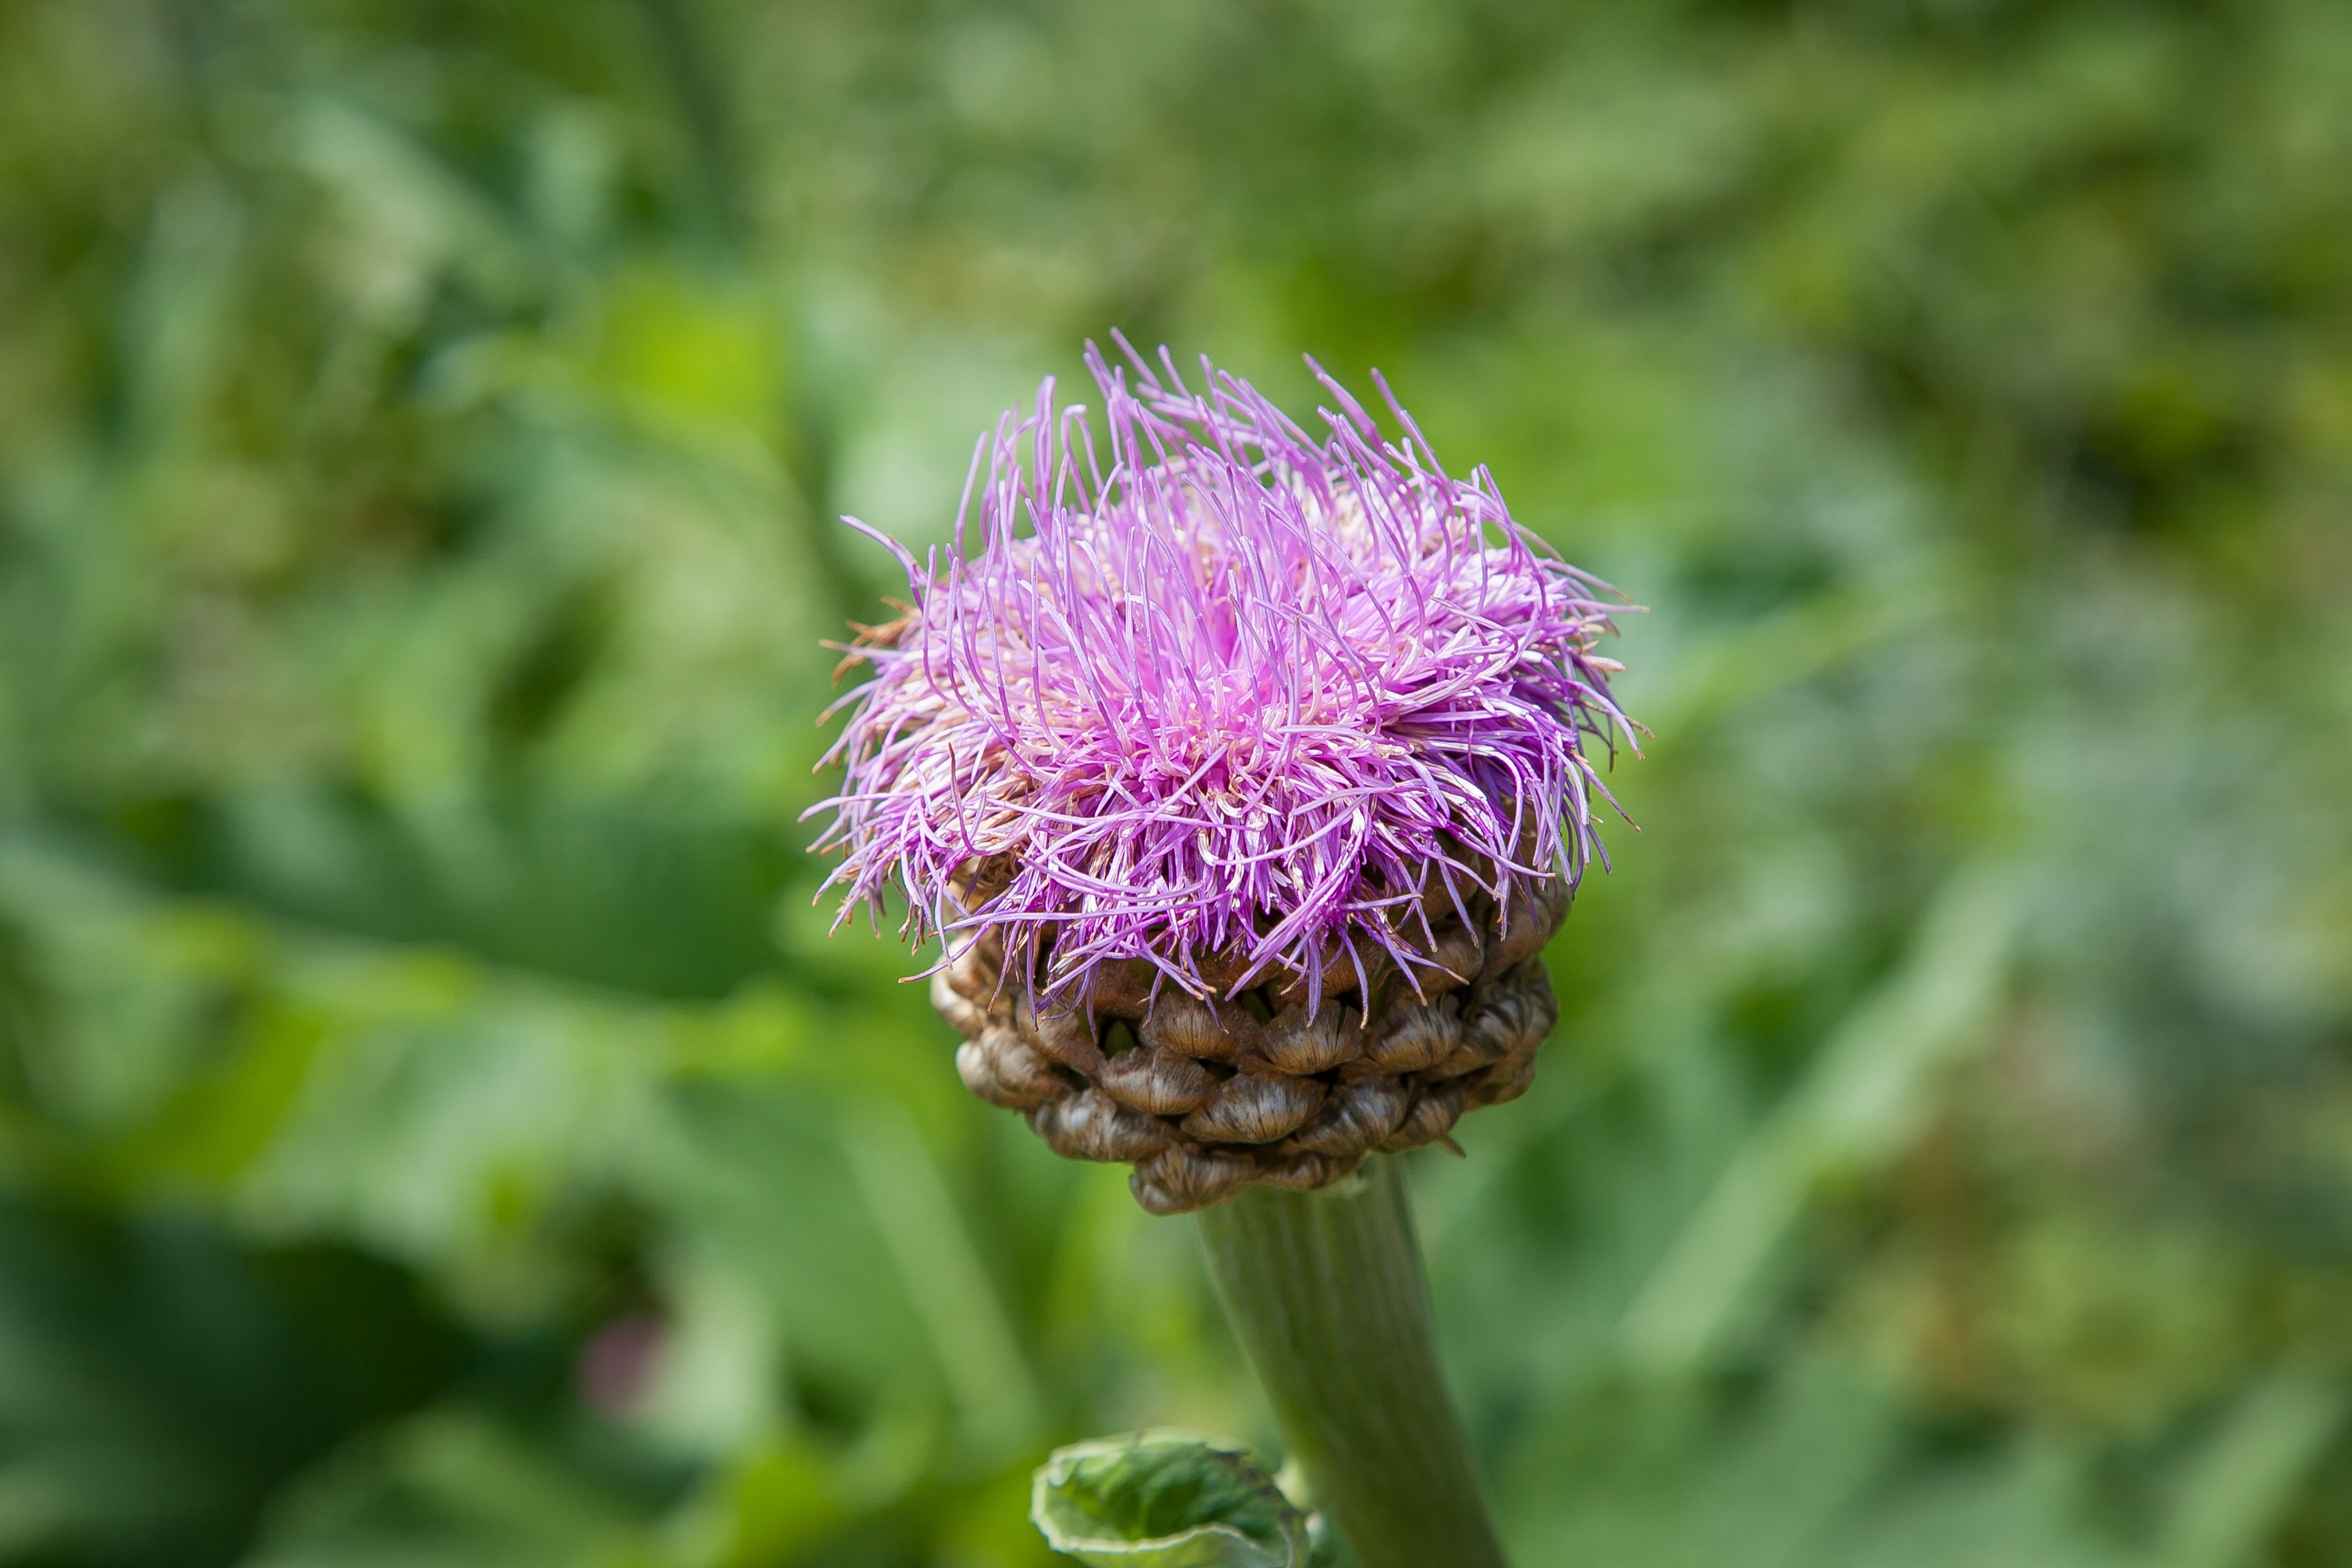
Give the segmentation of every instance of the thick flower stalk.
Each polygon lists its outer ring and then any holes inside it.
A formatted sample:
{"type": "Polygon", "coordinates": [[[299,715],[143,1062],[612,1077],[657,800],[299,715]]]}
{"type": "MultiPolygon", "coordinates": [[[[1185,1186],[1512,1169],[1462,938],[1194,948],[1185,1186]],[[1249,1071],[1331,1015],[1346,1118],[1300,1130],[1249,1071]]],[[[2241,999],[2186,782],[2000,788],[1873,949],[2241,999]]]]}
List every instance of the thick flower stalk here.
{"type": "Polygon", "coordinates": [[[908,573],[911,602],[898,621],[863,632],[849,655],[875,667],[830,757],[848,773],[820,847],[842,849],[843,910],[903,894],[909,937],[946,939],[933,994],[969,1039],[958,1063],[976,1093],[1019,1110],[1066,1155],[1135,1163],[1137,1196],[1157,1213],[1209,1205],[1254,1182],[1305,1190],[1344,1178],[1365,1154],[1445,1139],[1460,1113],[1523,1091],[1556,1009],[1538,953],[1598,846],[1593,808],[1608,797],[1591,757],[1632,731],[1608,693],[1606,588],[1519,530],[1485,468],[1452,478],[1393,397],[1394,440],[1333,380],[1318,440],[1238,379],[1204,367],[1196,391],[1167,356],[1115,369],[1089,347],[1100,412],[1056,405],[1048,381],[1027,418],[1006,417],[979,448],[950,552],[922,562],[886,538],[908,573]]]}

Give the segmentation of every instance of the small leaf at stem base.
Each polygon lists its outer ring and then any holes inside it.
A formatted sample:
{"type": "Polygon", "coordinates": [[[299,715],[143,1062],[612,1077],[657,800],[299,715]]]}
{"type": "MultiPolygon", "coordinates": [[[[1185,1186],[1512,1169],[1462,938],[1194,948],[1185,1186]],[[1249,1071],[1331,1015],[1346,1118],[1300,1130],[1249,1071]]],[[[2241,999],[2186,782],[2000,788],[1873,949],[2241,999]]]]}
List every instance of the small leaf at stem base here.
{"type": "Polygon", "coordinates": [[[1030,1517],[1055,1550],[1098,1568],[1307,1568],[1310,1559],[1306,1519],[1255,1461],[1238,1446],[1189,1432],[1151,1431],[1086,1442],[1056,1450],[1036,1474],[1030,1517]]]}

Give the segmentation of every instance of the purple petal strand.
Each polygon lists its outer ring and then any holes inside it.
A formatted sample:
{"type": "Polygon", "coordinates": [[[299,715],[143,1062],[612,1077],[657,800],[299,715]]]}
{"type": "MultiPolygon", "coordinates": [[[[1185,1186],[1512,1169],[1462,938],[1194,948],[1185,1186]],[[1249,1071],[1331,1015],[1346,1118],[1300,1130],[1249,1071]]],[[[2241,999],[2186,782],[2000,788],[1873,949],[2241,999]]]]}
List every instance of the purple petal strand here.
{"type": "Polygon", "coordinates": [[[1241,380],[1202,363],[1202,390],[1189,387],[1163,348],[1156,369],[1120,340],[1130,364],[1113,368],[1090,343],[1108,467],[1084,405],[1055,408],[1049,379],[1026,419],[1006,416],[977,449],[945,572],[866,525],[908,572],[912,609],[847,650],[875,667],[827,760],[847,769],[819,849],[842,849],[843,912],[904,892],[911,938],[1003,928],[1012,972],[1049,992],[1083,993],[1098,966],[1141,957],[1184,989],[1205,994],[1204,960],[1237,958],[1234,992],[1277,974],[1308,980],[1383,952],[1408,974],[1429,966],[1430,919],[1457,917],[1469,887],[1507,901],[1522,884],[1576,879],[1601,848],[1591,801],[1612,801],[1588,755],[1635,732],[1607,689],[1615,664],[1592,651],[1611,625],[1607,585],[1555,557],[1513,522],[1486,468],[1452,479],[1383,380],[1373,377],[1403,437],[1387,441],[1361,404],[1314,366],[1337,403],[1319,443],[1241,380]]]}

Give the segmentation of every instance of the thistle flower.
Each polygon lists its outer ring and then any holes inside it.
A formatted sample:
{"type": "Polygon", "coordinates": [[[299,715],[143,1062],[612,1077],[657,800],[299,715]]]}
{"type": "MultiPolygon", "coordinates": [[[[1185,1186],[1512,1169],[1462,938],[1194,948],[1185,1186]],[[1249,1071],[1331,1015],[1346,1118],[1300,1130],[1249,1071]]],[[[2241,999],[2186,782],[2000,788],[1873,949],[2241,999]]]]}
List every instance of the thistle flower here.
{"type": "Polygon", "coordinates": [[[848,773],[818,847],[842,849],[843,913],[903,892],[910,938],[946,938],[933,995],[970,1038],[959,1064],[976,1092],[1025,1110],[1050,1143],[1081,1157],[1141,1161],[1137,1193],[1153,1209],[1200,1206],[1252,1180],[1313,1187],[1343,1174],[1366,1150],[1443,1138],[1463,1108],[1517,1093],[1556,1010],[1537,952],[1599,846],[1593,805],[1609,798],[1591,756],[1633,730],[1608,693],[1609,589],[1520,531],[1485,468],[1455,479],[1376,374],[1401,434],[1387,440],[1361,405],[1317,367],[1333,401],[1319,440],[1205,359],[1195,391],[1163,348],[1155,369],[1118,339],[1129,364],[1115,369],[1089,344],[1102,423],[1043,386],[1027,418],[1007,415],[977,448],[950,552],[922,561],[872,529],[907,570],[912,601],[889,626],[863,628],[845,662],[875,667],[829,759],[848,773]]]}

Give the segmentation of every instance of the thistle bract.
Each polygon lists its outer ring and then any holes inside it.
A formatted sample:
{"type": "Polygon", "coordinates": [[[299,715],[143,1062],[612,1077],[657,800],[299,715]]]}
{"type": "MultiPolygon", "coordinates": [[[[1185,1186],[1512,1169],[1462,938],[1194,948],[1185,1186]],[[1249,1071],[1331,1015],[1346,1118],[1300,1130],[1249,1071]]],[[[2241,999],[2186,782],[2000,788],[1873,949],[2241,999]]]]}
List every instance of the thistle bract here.
{"type": "Polygon", "coordinates": [[[1009,415],[979,445],[951,549],[921,561],[879,534],[907,569],[911,600],[897,623],[863,632],[851,655],[875,667],[830,757],[848,773],[820,847],[843,849],[844,909],[902,892],[910,937],[946,936],[950,954],[986,931],[1002,954],[991,966],[1037,995],[1083,1006],[1109,973],[1205,999],[1270,984],[1302,989],[1308,1016],[1335,985],[1368,998],[1384,968],[1414,992],[1463,978],[1441,952],[1445,929],[1508,924],[1516,909],[1558,910],[1597,846],[1593,754],[1629,732],[1594,643],[1610,626],[1606,587],[1521,531],[1484,467],[1453,478],[1381,382],[1393,434],[1328,375],[1319,437],[1286,417],[1244,382],[1206,364],[1189,385],[1167,353],[1115,368],[1089,345],[1097,405],[1057,405],[1048,380],[1026,418],[1009,415]]]}

